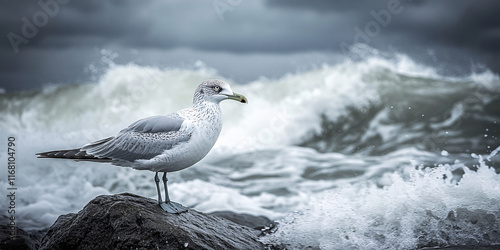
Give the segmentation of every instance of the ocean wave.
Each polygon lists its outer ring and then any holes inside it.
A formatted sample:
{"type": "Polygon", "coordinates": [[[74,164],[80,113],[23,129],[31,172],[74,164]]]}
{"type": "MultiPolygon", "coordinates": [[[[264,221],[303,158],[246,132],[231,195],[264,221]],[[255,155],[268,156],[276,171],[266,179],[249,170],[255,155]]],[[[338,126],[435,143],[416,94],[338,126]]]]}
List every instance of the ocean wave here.
{"type": "Polygon", "coordinates": [[[381,188],[376,183],[367,182],[345,185],[335,190],[326,191],[315,196],[305,209],[288,215],[281,220],[277,232],[264,240],[267,244],[280,245],[294,249],[312,248],[329,249],[416,249],[424,247],[469,246],[484,246],[500,244],[500,234],[498,230],[500,226],[500,175],[492,168],[487,165],[480,159],[476,170],[472,170],[461,163],[444,164],[431,168],[409,166],[403,173],[387,173],[385,177],[389,183],[381,188]],[[456,173],[458,169],[464,172],[458,178],[456,173]]]}
{"type": "MultiPolygon", "coordinates": [[[[489,154],[499,145],[499,77],[489,71],[461,77],[441,76],[430,67],[416,63],[406,56],[399,55],[393,58],[368,57],[360,61],[347,60],[334,65],[326,65],[304,72],[292,72],[278,79],[263,78],[247,83],[230,82],[233,90],[248,97],[249,105],[221,104],[224,115],[224,127],[217,143],[211,153],[194,167],[170,175],[172,198],[201,211],[224,209],[279,218],[294,210],[300,211],[320,202],[323,194],[349,200],[354,198],[341,196],[339,189],[359,188],[370,183],[363,191],[386,195],[381,187],[393,185],[391,180],[415,169],[421,164],[426,167],[457,166],[454,160],[459,160],[465,169],[476,170],[469,153],[489,154]],[[193,195],[192,190],[208,190],[193,195]]],[[[111,64],[94,83],[44,87],[40,90],[0,94],[0,137],[16,136],[20,169],[17,182],[20,200],[19,223],[27,228],[46,228],[61,214],[79,211],[95,195],[128,192],[154,198],[155,191],[150,172],[89,163],[41,159],[35,158],[35,153],[50,150],[78,147],[92,141],[111,136],[138,119],[153,115],[166,114],[191,105],[193,91],[202,80],[222,77],[214,70],[202,65],[191,69],[146,67],[131,63],[123,65],[111,64]]],[[[487,161],[488,167],[499,169],[499,160],[487,161]]],[[[6,162],[6,148],[0,148],[0,161],[6,162]]],[[[0,179],[0,188],[6,189],[8,184],[0,179]]],[[[0,199],[0,204],[7,204],[5,196],[0,199]]],[[[367,202],[374,198],[366,195],[367,202]]]]}
{"type": "MultiPolygon", "coordinates": [[[[278,79],[261,79],[245,84],[232,83],[234,91],[245,93],[252,104],[244,107],[223,103],[225,126],[224,131],[217,145],[240,150],[282,145],[299,145],[312,147],[325,152],[338,151],[348,153],[366,151],[376,154],[388,153],[400,144],[408,145],[418,143],[427,150],[444,149],[448,141],[465,139],[463,143],[458,143],[457,150],[463,149],[464,144],[481,134],[491,134],[489,145],[494,146],[498,132],[500,81],[498,76],[488,71],[458,78],[439,76],[432,68],[420,65],[403,55],[397,55],[392,60],[373,56],[358,62],[348,60],[335,65],[326,65],[307,72],[291,73],[278,79]],[[405,134],[406,140],[396,136],[405,134]]],[[[81,143],[102,138],[118,132],[122,128],[136,120],[148,116],[169,113],[190,105],[193,92],[199,82],[209,78],[220,78],[215,70],[202,65],[197,69],[160,68],[141,66],[131,63],[124,65],[111,64],[96,83],[45,87],[41,91],[3,95],[0,99],[0,125],[10,132],[23,131],[37,131],[85,134],[81,143]]],[[[481,148],[470,148],[475,152],[483,152],[481,148]]]]}

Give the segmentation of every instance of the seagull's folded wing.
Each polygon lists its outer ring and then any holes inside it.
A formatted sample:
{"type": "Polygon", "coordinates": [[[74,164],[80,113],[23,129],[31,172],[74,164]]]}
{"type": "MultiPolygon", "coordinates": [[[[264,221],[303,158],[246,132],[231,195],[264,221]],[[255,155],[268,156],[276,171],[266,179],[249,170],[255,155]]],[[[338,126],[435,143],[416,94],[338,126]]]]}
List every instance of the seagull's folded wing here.
{"type": "Polygon", "coordinates": [[[159,155],[166,150],[172,149],[178,144],[189,140],[192,134],[180,131],[181,126],[184,120],[177,115],[171,115],[169,116],[154,116],[139,120],[120,132],[116,137],[112,137],[92,143],[86,145],[81,148],[89,154],[102,158],[110,158],[114,161],[127,161],[132,162],[139,159],[150,159],[159,155]]]}

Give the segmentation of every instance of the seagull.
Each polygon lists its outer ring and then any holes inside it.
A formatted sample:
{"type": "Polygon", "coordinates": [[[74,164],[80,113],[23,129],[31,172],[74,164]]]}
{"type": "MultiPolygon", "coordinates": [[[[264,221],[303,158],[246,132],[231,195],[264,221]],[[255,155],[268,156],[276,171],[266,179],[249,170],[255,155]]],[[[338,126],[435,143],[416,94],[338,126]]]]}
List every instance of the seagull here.
{"type": "Polygon", "coordinates": [[[158,195],[158,203],[165,212],[177,214],[189,210],[180,204],[170,200],[167,187],[167,173],[181,170],[190,167],[205,157],[214,145],[221,131],[222,125],[222,113],[219,103],[224,100],[233,100],[243,103],[248,103],[246,97],[233,92],[229,84],[221,80],[213,79],[202,82],[195,91],[192,106],[164,116],[154,116],[140,119],[121,131],[115,136],[96,141],[75,149],[50,151],[36,154],[40,158],[56,158],[105,163],[142,170],[149,170],[155,172],[154,178],[158,195]],[[163,172],[162,178],[165,195],[165,203],[161,200],[159,172],[163,172]]]}

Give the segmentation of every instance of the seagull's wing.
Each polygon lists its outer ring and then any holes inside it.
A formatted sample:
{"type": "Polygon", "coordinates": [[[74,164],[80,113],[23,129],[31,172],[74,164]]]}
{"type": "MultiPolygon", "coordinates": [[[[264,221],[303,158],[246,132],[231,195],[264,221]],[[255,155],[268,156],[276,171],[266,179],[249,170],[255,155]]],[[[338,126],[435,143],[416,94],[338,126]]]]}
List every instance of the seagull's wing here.
{"type": "Polygon", "coordinates": [[[142,119],[135,122],[125,129],[120,132],[126,132],[131,131],[143,133],[150,133],[167,132],[178,131],[185,120],[176,114],[172,114],[167,116],[154,116],[142,119]]]}
{"type": "Polygon", "coordinates": [[[124,129],[115,137],[108,138],[83,146],[81,150],[89,154],[99,158],[108,158],[114,161],[127,161],[132,162],[139,159],[150,159],[161,154],[166,150],[173,149],[177,144],[190,140],[191,133],[180,131],[184,119],[176,114],[166,116],[156,116],[145,118],[135,122],[128,127],[124,129]]]}

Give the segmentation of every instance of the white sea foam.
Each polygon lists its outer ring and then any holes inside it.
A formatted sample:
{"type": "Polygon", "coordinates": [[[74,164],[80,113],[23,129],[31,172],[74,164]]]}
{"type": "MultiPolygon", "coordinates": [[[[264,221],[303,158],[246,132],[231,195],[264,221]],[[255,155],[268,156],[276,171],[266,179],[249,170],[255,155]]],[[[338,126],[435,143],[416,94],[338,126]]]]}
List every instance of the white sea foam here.
{"type": "Polygon", "coordinates": [[[396,173],[387,174],[392,183],[382,188],[372,183],[358,183],[344,186],[335,190],[324,192],[314,197],[306,210],[290,214],[283,219],[276,234],[265,239],[266,243],[281,244],[296,249],[308,248],[333,249],[414,249],[431,244],[444,246],[453,245],[481,244],[486,245],[500,243],[499,234],[497,230],[500,225],[500,175],[481,161],[476,172],[459,163],[451,165],[445,164],[432,169],[426,168],[415,169],[413,165],[408,167],[406,176],[396,173]],[[460,180],[454,179],[456,169],[463,169],[465,173],[460,180]]]}
{"type": "MultiPolygon", "coordinates": [[[[377,188],[376,184],[404,188],[426,188],[422,183],[430,182],[432,174],[418,172],[422,177],[397,182],[399,173],[411,172],[411,160],[428,160],[436,157],[434,153],[420,150],[418,146],[398,146],[408,140],[397,136],[406,133],[412,138],[420,137],[418,129],[409,130],[405,124],[389,124],[398,103],[387,103],[384,98],[400,94],[397,90],[409,86],[424,97],[430,93],[448,93],[446,88],[416,88],[420,78],[434,80],[440,83],[449,79],[438,76],[431,68],[420,65],[402,56],[393,60],[372,57],[360,62],[347,61],[334,65],[327,65],[307,72],[291,73],[278,79],[261,79],[243,85],[229,80],[233,90],[248,97],[249,105],[226,101],[222,103],[224,118],[224,128],[217,144],[205,160],[193,167],[170,175],[172,199],[206,212],[224,209],[278,218],[291,211],[313,206],[309,212],[327,213],[319,210],[333,209],[339,214],[334,219],[346,228],[351,215],[355,215],[355,205],[363,206],[363,202],[375,202],[371,206],[381,206],[375,195],[385,195],[385,202],[397,204],[396,208],[405,209],[395,192],[377,188]],[[353,155],[338,153],[321,153],[316,150],[292,146],[308,137],[323,130],[323,118],[334,122],[340,117],[350,115],[349,108],[365,111],[375,105],[388,105],[368,126],[357,129],[365,134],[361,138],[368,143],[379,136],[383,139],[376,142],[397,144],[391,152],[383,156],[353,155]],[[336,204],[348,210],[335,209],[336,204]],[[331,197],[347,203],[335,202],[331,197]],[[315,202],[310,202],[311,197],[315,197],[315,202]]],[[[35,93],[6,94],[0,96],[0,138],[16,136],[16,154],[18,161],[16,184],[18,188],[18,222],[27,228],[41,228],[49,226],[59,215],[78,211],[96,195],[126,192],[157,198],[151,173],[116,167],[111,165],[35,158],[35,152],[78,147],[89,142],[113,135],[136,120],[148,116],[169,113],[191,105],[193,91],[201,81],[210,78],[222,78],[217,72],[202,65],[195,69],[181,69],[109,64],[109,68],[94,83],[66,86],[52,86],[35,93]]],[[[490,89],[498,83],[498,77],[491,73],[483,73],[466,80],[490,89]]],[[[450,124],[432,120],[438,128],[447,129],[465,113],[451,112],[450,124]]],[[[480,176],[498,179],[493,173],[467,172],[466,176],[480,176]]],[[[452,196],[445,194],[429,194],[439,202],[446,202],[452,196]]],[[[0,162],[6,162],[6,147],[0,147],[0,162]]],[[[5,212],[6,196],[0,196],[0,206],[5,212]]],[[[394,217],[382,215],[381,219],[394,223],[394,217]]],[[[4,191],[7,187],[6,180],[1,179],[0,186],[4,191]]],[[[326,243],[311,243],[321,247],[331,241],[322,238],[326,243]]],[[[442,183],[443,188],[451,190],[450,184],[442,183]]],[[[323,138],[318,144],[327,142],[332,138],[323,138]]],[[[298,216],[296,220],[306,220],[305,216],[298,216]]],[[[369,207],[365,207],[366,215],[370,216],[369,207]]],[[[450,158],[457,155],[448,150],[450,158]]],[[[459,186],[463,184],[469,177],[464,177],[459,186]]],[[[465,199],[455,202],[467,204],[465,199]]],[[[445,210],[454,208],[450,203],[445,210]]]]}

